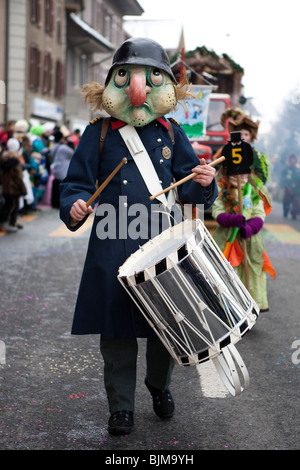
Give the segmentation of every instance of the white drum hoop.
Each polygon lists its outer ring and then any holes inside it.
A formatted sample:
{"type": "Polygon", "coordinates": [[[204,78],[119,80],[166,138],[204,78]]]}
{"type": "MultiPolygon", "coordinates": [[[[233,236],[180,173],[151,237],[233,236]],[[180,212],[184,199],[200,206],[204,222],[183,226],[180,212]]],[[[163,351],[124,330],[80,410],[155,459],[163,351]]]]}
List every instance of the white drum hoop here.
{"type": "Polygon", "coordinates": [[[231,395],[236,396],[240,395],[242,391],[249,387],[250,380],[248,371],[241,356],[238,352],[234,344],[230,344],[221,350],[221,354],[213,358],[212,361],[220,377],[227,389],[231,395]]]}

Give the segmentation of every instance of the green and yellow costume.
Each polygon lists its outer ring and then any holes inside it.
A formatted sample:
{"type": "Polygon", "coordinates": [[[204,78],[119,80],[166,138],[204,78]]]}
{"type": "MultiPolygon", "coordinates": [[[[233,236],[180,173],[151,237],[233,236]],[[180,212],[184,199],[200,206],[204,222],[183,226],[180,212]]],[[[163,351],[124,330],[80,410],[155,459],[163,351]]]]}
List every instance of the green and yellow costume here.
{"type": "MultiPolygon", "coordinates": [[[[270,195],[265,185],[268,179],[269,171],[269,161],[263,153],[253,148],[253,162],[247,183],[242,187],[243,208],[243,215],[247,221],[258,216],[264,223],[266,217],[272,210],[270,195]]],[[[262,232],[261,230],[246,239],[246,244],[249,285],[250,293],[261,310],[268,310],[267,282],[266,271],[275,279],[275,271],[266,253],[262,232]]],[[[218,225],[213,236],[217,244],[228,260],[236,270],[243,283],[246,285],[245,270],[243,261],[244,253],[242,246],[243,242],[237,227],[227,227],[218,225]]],[[[221,167],[217,178],[219,194],[212,207],[212,216],[216,219],[222,213],[234,214],[238,213],[239,204],[237,186],[232,184],[230,177],[226,175],[226,171],[221,167]]],[[[221,121],[224,126],[227,119],[229,132],[247,130],[250,134],[252,143],[256,138],[260,121],[255,122],[239,108],[229,108],[222,116],[221,121]]],[[[214,160],[222,153],[222,149],[214,155],[214,160]]]]}
{"type": "MultiPolygon", "coordinates": [[[[250,293],[261,310],[266,310],[269,308],[267,295],[267,284],[266,271],[275,279],[275,272],[265,251],[265,245],[261,231],[246,240],[250,293]]],[[[228,247],[228,243],[232,235],[236,231],[234,227],[221,227],[219,224],[213,236],[221,251],[227,250],[227,259],[236,270],[243,283],[246,284],[245,273],[243,262],[244,255],[242,248],[242,240],[238,232],[228,247]]],[[[242,189],[244,199],[246,190],[251,186],[251,207],[245,208],[243,214],[246,220],[255,217],[260,217],[264,222],[266,217],[271,210],[271,201],[267,189],[258,178],[253,178],[249,177],[249,181],[242,189]]],[[[238,192],[237,188],[231,185],[225,176],[218,181],[219,196],[215,201],[212,208],[212,216],[216,219],[218,215],[224,212],[231,213],[237,213],[238,209],[238,192]]]]}

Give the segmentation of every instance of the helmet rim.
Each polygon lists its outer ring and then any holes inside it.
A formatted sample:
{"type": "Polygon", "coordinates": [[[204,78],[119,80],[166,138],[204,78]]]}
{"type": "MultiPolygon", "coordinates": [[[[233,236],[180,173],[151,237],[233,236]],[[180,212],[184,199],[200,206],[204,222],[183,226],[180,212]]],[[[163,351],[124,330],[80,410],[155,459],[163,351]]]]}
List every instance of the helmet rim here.
{"type": "Polygon", "coordinates": [[[161,45],[152,39],[144,38],[130,38],[121,45],[116,51],[113,58],[113,62],[108,72],[105,84],[107,84],[111,77],[113,70],[117,67],[124,65],[137,65],[154,67],[166,72],[175,84],[177,82],[171,69],[169,59],[166,52],[161,45]]]}

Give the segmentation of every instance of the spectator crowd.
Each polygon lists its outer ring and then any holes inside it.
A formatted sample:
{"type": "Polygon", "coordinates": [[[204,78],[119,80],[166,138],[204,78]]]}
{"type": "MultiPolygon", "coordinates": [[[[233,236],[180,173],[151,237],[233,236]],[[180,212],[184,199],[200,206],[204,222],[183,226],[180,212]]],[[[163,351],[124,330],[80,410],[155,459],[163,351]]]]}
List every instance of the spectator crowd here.
{"type": "Polygon", "coordinates": [[[18,216],[38,211],[40,206],[48,206],[59,209],[59,185],[66,175],[70,161],[81,137],[80,129],[69,131],[65,125],[58,126],[51,122],[46,122],[42,124],[32,124],[25,119],[10,121],[0,126],[0,231],[17,232],[23,227],[18,221],[18,216]]]}

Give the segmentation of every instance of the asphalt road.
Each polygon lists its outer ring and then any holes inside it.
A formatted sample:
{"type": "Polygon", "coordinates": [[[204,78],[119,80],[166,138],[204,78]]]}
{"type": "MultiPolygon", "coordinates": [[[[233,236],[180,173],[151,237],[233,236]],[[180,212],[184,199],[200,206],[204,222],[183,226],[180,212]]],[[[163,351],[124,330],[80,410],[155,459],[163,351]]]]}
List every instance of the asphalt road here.
{"type": "MultiPolygon", "coordinates": [[[[0,364],[0,450],[100,450],[99,458],[105,459],[136,455],[138,450],[142,452],[138,466],[132,461],[105,461],[106,464],[121,463],[140,467],[147,462],[157,467],[166,463],[160,460],[149,461],[150,456],[169,455],[175,460],[166,462],[173,465],[180,455],[196,460],[201,450],[299,450],[300,427],[299,422],[299,357],[293,343],[300,340],[299,310],[300,246],[300,222],[283,219],[280,206],[275,204],[273,212],[268,218],[264,230],[267,252],[276,270],[277,279],[268,278],[270,312],[261,314],[253,329],[236,345],[244,360],[250,376],[250,386],[240,395],[234,398],[219,385],[214,370],[207,368],[199,375],[197,368],[176,366],[171,387],[177,411],[171,420],[161,421],[153,412],[150,397],[144,386],[145,363],[144,358],[144,341],[140,340],[136,397],[135,428],[129,436],[113,437],[107,433],[108,412],[103,382],[103,365],[99,350],[99,336],[71,336],[70,331],[75,300],[88,241],[89,230],[75,235],[64,230],[55,210],[44,208],[40,213],[21,219],[25,227],[16,234],[0,234],[0,286],[0,360],[5,352],[5,363],[0,364]]],[[[191,460],[182,463],[190,464],[191,460]]]]}

